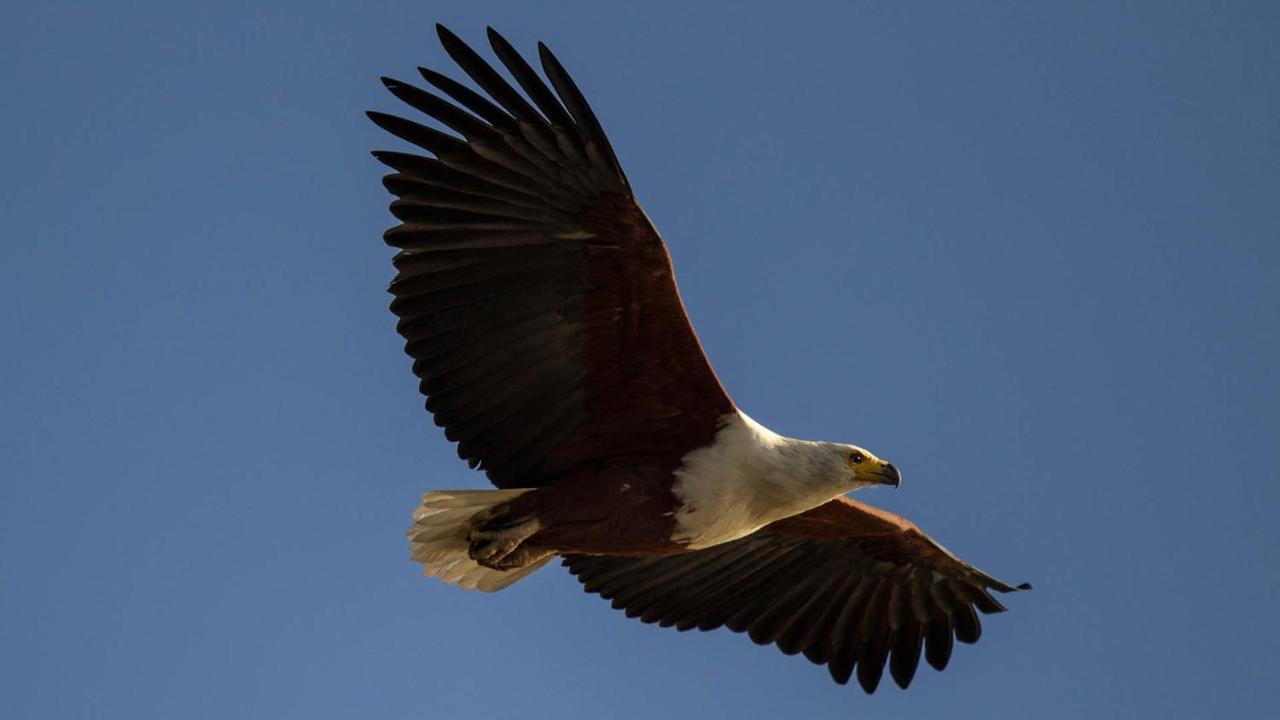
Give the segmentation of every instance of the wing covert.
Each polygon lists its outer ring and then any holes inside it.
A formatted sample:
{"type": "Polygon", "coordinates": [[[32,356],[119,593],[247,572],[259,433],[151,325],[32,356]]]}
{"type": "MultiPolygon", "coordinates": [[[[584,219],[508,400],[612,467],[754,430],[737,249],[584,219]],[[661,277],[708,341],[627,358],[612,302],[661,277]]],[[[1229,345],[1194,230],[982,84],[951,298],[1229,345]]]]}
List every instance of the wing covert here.
{"type": "Polygon", "coordinates": [[[948,665],[954,640],[975,643],[982,633],[978,615],[1006,610],[990,593],[1030,588],[1005,584],[956,558],[909,522],[897,516],[842,497],[814,510],[774,523],[745,538],[687,554],[645,558],[569,556],[563,562],[589,592],[598,593],[631,617],[679,630],[724,628],[746,633],[758,644],[776,644],[786,655],[802,653],[814,663],[826,665],[834,680],[844,685],[853,675],[868,693],[875,691],[887,663],[894,682],[905,689],[914,677],[922,650],[927,662],[940,671],[948,665]]]}

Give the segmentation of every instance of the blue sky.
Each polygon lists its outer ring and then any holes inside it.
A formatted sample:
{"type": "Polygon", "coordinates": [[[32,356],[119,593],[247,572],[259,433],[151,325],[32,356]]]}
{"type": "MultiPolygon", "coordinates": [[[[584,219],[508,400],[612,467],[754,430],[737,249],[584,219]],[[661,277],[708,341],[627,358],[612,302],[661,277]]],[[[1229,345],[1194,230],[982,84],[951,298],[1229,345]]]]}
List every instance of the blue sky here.
{"type": "Polygon", "coordinates": [[[691,717],[1262,717],[1280,701],[1278,670],[1280,376],[1280,85],[1280,12],[1269,3],[706,4],[530,3],[136,3],[125,6],[47,2],[9,9],[0,34],[2,247],[0,309],[0,704],[12,718],[691,717]],[[909,517],[964,558],[1006,580],[1035,582],[940,674],[923,669],[907,693],[886,682],[875,696],[831,684],[824,670],[724,631],[683,635],[628,620],[553,567],[498,595],[466,594],[419,576],[402,536],[418,494],[430,488],[482,487],[424,413],[383,292],[393,272],[379,234],[392,223],[371,148],[400,147],[364,119],[364,109],[398,110],[377,76],[412,78],[419,63],[453,72],[431,29],[440,20],[477,46],[491,23],[526,53],[547,40],[592,101],[642,202],[668,240],[689,311],[720,377],[746,412],[783,434],[860,443],[903,468],[904,487],[859,495],[909,517]]]}

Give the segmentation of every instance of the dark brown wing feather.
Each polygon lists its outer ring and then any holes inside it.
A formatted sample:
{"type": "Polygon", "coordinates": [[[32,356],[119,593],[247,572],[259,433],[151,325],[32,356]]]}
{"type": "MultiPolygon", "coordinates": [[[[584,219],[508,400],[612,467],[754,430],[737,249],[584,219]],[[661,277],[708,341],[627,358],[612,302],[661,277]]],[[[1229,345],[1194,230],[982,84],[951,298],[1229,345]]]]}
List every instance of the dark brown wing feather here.
{"type": "Polygon", "coordinates": [[[437,26],[444,48],[489,99],[438,73],[422,69],[422,76],[449,99],[397,80],[383,79],[392,94],[462,137],[387,114],[368,113],[379,126],[435,156],[378,151],[374,156],[395,170],[383,183],[397,197],[390,210],[402,223],[385,233],[387,243],[398,248],[392,306],[430,410],[465,460],[484,469],[498,487],[534,487],[549,484],[580,464],[638,455],[661,456],[675,462],[689,449],[710,443],[719,417],[734,409],[706,359],[684,312],[664,244],[638,205],[594,113],[556,58],[541,44],[538,52],[550,88],[497,32],[488,31],[492,48],[529,100],[454,34],[437,26]]]}
{"type": "Polygon", "coordinates": [[[898,686],[906,688],[914,676],[922,650],[932,666],[943,670],[951,656],[952,638],[968,643],[977,642],[981,629],[975,609],[987,614],[1005,610],[989,593],[1030,588],[1010,586],[959,560],[905,519],[842,497],[809,512],[774,523],[743,539],[681,555],[646,558],[570,556],[563,561],[589,592],[599,593],[632,617],[682,630],[724,627],[747,633],[758,644],[774,643],[787,654],[803,652],[813,663],[826,664],[834,680],[843,684],[855,675],[868,694],[876,689],[886,665],[898,686]]]}

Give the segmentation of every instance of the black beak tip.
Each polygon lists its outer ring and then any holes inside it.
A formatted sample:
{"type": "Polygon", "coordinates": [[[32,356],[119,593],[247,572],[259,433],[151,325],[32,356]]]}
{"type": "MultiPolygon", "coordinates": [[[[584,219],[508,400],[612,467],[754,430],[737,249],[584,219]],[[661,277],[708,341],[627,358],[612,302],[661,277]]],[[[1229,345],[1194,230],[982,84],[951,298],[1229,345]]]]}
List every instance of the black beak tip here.
{"type": "Polygon", "coordinates": [[[891,485],[896,488],[899,488],[901,484],[901,475],[898,469],[891,463],[886,463],[885,469],[887,474],[887,484],[891,485]]]}

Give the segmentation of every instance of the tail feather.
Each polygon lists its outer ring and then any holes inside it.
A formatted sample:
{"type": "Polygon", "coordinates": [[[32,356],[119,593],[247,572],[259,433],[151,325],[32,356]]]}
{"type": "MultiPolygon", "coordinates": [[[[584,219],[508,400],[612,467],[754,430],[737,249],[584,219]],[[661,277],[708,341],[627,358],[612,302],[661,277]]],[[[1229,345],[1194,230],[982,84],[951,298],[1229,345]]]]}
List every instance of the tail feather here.
{"type": "Polygon", "coordinates": [[[500,590],[524,578],[550,561],[551,557],[524,567],[510,570],[496,570],[479,565],[469,557],[468,534],[472,518],[500,504],[509,502],[531,490],[525,489],[500,490],[458,490],[430,492],[425,494],[421,505],[413,512],[414,524],[406,534],[410,540],[412,559],[423,564],[423,573],[464,589],[490,592],[500,590]]]}

